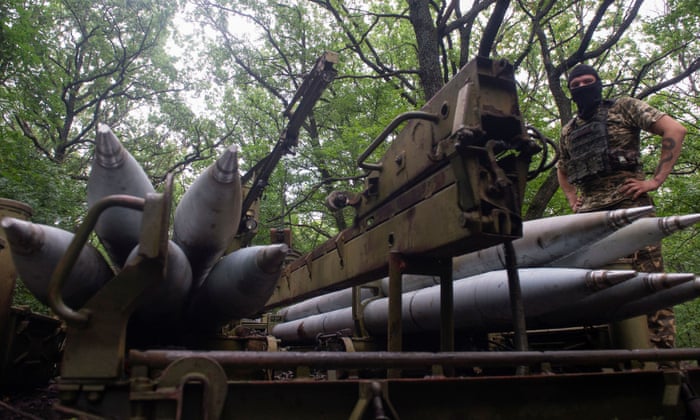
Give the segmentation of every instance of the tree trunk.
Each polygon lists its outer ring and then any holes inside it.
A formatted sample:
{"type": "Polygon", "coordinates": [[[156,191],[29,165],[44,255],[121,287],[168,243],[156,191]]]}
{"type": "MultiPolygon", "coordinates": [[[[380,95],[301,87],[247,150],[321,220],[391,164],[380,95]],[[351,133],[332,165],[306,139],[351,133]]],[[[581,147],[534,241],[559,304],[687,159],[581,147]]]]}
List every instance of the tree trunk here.
{"type": "Polygon", "coordinates": [[[542,217],[549,202],[559,187],[556,170],[554,167],[547,175],[547,177],[540,187],[531,201],[524,218],[526,220],[530,220],[542,217]]]}
{"type": "Polygon", "coordinates": [[[443,84],[441,77],[439,58],[437,31],[431,16],[429,2],[425,0],[408,0],[410,19],[416,36],[417,44],[417,52],[419,64],[419,75],[425,100],[427,101],[439,91],[443,84]]]}

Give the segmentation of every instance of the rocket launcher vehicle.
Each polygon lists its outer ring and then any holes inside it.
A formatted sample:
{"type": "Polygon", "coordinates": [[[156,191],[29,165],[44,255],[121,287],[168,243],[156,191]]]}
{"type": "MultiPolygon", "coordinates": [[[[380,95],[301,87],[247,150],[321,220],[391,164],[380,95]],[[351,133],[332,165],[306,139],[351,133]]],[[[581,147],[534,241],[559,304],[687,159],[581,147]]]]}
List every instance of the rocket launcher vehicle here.
{"type": "MultiPolygon", "coordinates": [[[[695,288],[677,285],[694,279],[692,274],[641,274],[617,286],[609,287],[617,279],[632,277],[627,273],[610,274],[606,290],[598,292],[591,279],[599,278],[591,271],[582,278],[563,273],[574,268],[594,269],[698,222],[700,215],[643,218],[653,207],[636,208],[552,217],[523,223],[523,237],[513,241],[519,267],[562,267],[561,271],[541,269],[521,269],[526,317],[532,327],[570,326],[578,323],[611,320],[666,301],[678,302],[693,298],[695,288]],[[572,285],[570,278],[578,278],[578,292],[563,292],[572,285]]],[[[240,223],[241,191],[236,148],[232,146],[213,164],[203,172],[186,192],[175,211],[174,240],[169,242],[165,281],[146,292],[134,314],[140,324],[155,326],[171,320],[184,320],[191,328],[214,329],[231,320],[256,315],[274,291],[288,249],[283,245],[244,248],[222,257],[240,223]],[[201,225],[209,226],[205,233],[201,225]]],[[[511,324],[504,278],[505,258],[501,247],[494,246],[453,258],[453,278],[463,278],[455,283],[455,310],[460,320],[456,327],[471,330],[501,330],[511,324]]],[[[351,326],[352,288],[319,296],[283,309],[280,313],[287,322],[276,327],[274,333],[289,338],[286,328],[297,329],[300,323],[305,334],[331,332],[351,326]]],[[[41,273],[20,254],[30,248],[18,244],[34,242],[34,248],[45,246],[39,258],[45,262],[51,252],[56,263],[71,240],[71,233],[9,219],[2,224],[14,239],[13,256],[18,261],[21,277],[36,296],[45,303],[51,269],[41,273]],[[54,242],[61,245],[53,251],[54,242]]],[[[406,300],[404,318],[412,320],[404,326],[407,332],[417,332],[436,324],[439,312],[424,309],[438,306],[426,296],[439,297],[439,277],[424,275],[404,275],[401,286],[406,300]]],[[[91,190],[95,190],[97,180],[108,181],[97,176],[111,161],[122,173],[119,183],[131,179],[132,191],[149,192],[142,171],[107,126],[100,126],[98,133],[99,144],[91,190]]],[[[113,275],[106,262],[95,249],[86,246],[86,262],[81,257],[75,269],[91,272],[78,277],[92,280],[89,284],[78,286],[72,276],[65,285],[64,300],[78,308],[113,275]]],[[[373,324],[382,335],[387,307],[388,278],[360,289],[360,300],[375,299],[365,306],[364,320],[369,329],[373,324]]],[[[117,264],[124,252],[119,241],[109,241],[103,230],[102,241],[111,244],[109,253],[117,264]]],[[[129,209],[108,209],[99,218],[118,216],[113,210],[138,211],[129,209]]]]}
{"type": "MultiPolygon", "coordinates": [[[[455,327],[463,330],[498,331],[512,327],[503,241],[512,244],[520,276],[525,314],[530,327],[568,326],[613,320],[670,302],[680,302],[696,297],[694,274],[636,273],[625,271],[599,271],[603,265],[700,221],[700,214],[649,218],[652,206],[544,218],[521,223],[517,211],[531,146],[521,143],[523,128],[518,115],[502,119],[489,107],[462,114],[477,98],[499,96],[505,109],[517,99],[508,81],[505,91],[497,90],[507,66],[476,62],[455,82],[461,89],[447,89],[421,113],[402,116],[387,132],[410,120],[390,154],[379,163],[365,162],[388,134],[379,136],[357,162],[373,175],[368,180],[368,193],[356,207],[361,222],[307,257],[294,262],[283,272],[282,266],[288,251],[285,245],[244,247],[225,255],[239,230],[245,204],[236,146],[231,146],[188,187],[174,211],[172,240],[161,242],[167,249],[162,281],[145,290],[133,314],[140,324],[156,328],[166,322],[184,322],[190,330],[211,331],[235,319],[254,317],[274,306],[295,302],[279,311],[285,321],[272,331],[282,339],[301,340],[355,326],[352,315],[353,289],[347,285],[362,285],[357,296],[364,304],[363,320],[368,330],[378,336],[386,333],[389,288],[387,278],[373,282],[386,267],[386,256],[371,251],[378,243],[392,245],[396,252],[453,260],[455,327]],[[448,210],[451,222],[435,225],[436,209],[458,193],[458,202],[448,210]],[[480,167],[493,188],[464,183],[473,174],[464,168],[480,167]],[[421,145],[405,157],[399,144],[423,139],[424,131],[434,133],[429,145],[421,145]],[[420,212],[418,219],[411,211],[398,211],[395,202],[409,203],[420,212]],[[501,149],[519,151],[514,155],[494,163],[501,149]],[[437,145],[442,154],[425,159],[425,150],[437,145]],[[406,176],[394,177],[391,165],[406,176]],[[509,122],[504,132],[496,121],[509,122]],[[439,169],[434,167],[434,158],[442,158],[439,169]],[[340,280],[327,274],[341,271],[340,280]],[[427,235],[431,242],[417,245],[427,235]],[[431,179],[410,187],[415,180],[431,179]],[[470,237],[474,228],[480,241],[470,237]],[[510,139],[502,143],[489,137],[510,139]],[[453,233],[457,221],[462,230],[453,233]],[[440,225],[439,233],[429,230],[440,225]]],[[[95,157],[88,183],[88,203],[91,207],[110,196],[146,197],[155,191],[146,173],[105,124],[97,126],[95,157]]],[[[6,218],[2,225],[8,231],[15,261],[27,287],[45,304],[52,269],[46,264],[32,264],[27,256],[57,263],[72,239],[69,233],[6,218]]],[[[132,262],[144,229],[141,210],[117,207],[104,209],[94,227],[117,273],[132,262]]],[[[409,274],[402,275],[403,327],[406,332],[435,331],[439,324],[440,276],[409,274]]],[[[81,272],[64,282],[63,297],[70,306],[80,307],[115,274],[98,251],[86,245],[73,271],[81,272]]]]}

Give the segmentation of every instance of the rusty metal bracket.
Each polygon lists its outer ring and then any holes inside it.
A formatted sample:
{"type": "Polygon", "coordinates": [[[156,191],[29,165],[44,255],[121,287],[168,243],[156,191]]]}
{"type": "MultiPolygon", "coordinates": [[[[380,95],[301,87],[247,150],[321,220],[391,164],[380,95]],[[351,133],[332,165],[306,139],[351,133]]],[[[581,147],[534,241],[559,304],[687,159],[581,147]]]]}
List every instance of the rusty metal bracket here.
{"type": "Polygon", "coordinates": [[[183,390],[185,385],[189,383],[201,383],[203,387],[202,410],[202,419],[212,420],[220,418],[227,395],[227,376],[220,364],[213,360],[205,357],[188,357],[174,361],[164,370],[157,384],[155,394],[174,399],[178,402],[177,413],[177,419],[182,417],[181,411],[184,400],[183,390]]]}
{"type": "Polygon", "coordinates": [[[359,285],[361,286],[353,286],[353,292],[352,305],[353,317],[355,328],[355,336],[363,338],[371,337],[365,326],[364,317],[364,311],[366,306],[371,302],[378,299],[381,299],[381,294],[379,290],[379,287],[375,286],[359,285]],[[363,302],[360,298],[360,293],[362,288],[368,288],[375,289],[374,296],[366,299],[363,302]]]}
{"type": "Polygon", "coordinates": [[[66,344],[61,369],[61,378],[77,378],[114,379],[123,375],[127,324],[140,296],[150,285],[163,280],[167,256],[167,236],[170,217],[172,177],[168,176],[165,186],[165,192],[148,194],[145,200],[130,196],[108,197],[99,202],[97,209],[92,209],[91,218],[82,225],[52,278],[52,307],[68,323],[66,344]],[[64,305],[59,297],[63,279],[74,263],[77,253],[82,246],[101,211],[113,204],[127,202],[139,208],[143,201],[143,218],[138,257],[126,266],[117,276],[106,283],[86,304],[78,313],[64,305]]]}

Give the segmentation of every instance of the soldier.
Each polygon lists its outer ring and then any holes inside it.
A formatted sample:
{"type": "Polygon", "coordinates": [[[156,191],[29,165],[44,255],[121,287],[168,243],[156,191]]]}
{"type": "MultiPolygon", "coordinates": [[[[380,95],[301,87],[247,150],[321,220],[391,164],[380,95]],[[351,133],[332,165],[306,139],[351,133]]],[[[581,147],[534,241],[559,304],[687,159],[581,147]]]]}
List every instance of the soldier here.
{"type": "MultiPolygon", "coordinates": [[[[561,157],[557,167],[557,173],[559,184],[574,212],[585,212],[653,205],[649,192],[658,189],[666,179],[679,157],[686,130],[678,121],[644,102],[630,97],[622,97],[615,100],[602,100],[602,81],[593,67],[581,64],[572,69],[568,78],[568,86],[578,111],[571,121],[563,127],[560,140],[561,157]],[[659,162],[653,176],[647,179],[642,167],[640,156],[640,135],[641,129],[662,137],[659,162]]],[[[673,348],[675,339],[675,320],[672,308],[666,308],[648,316],[649,331],[652,343],[656,348],[673,348]]],[[[660,243],[640,250],[623,261],[631,264],[635,270],[642,272],[664,272],[660,243]]]]}

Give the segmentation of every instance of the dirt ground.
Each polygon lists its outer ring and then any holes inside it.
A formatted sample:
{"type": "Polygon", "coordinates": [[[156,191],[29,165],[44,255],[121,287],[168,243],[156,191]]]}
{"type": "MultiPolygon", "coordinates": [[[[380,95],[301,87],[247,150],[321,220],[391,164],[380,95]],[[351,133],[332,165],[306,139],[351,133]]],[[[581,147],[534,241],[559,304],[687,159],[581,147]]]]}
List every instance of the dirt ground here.
{"type": "Polygon", "coordinates": [[[44,388],[25,389],[20,390],[9,388],[4,388],[0,389],[0,418],[10,420],[24,420],[29,419],[56,420],[68,418],[52,410],[53,404],[58,401],[58,395],[52,384],[44,388]]]}

